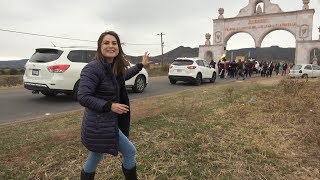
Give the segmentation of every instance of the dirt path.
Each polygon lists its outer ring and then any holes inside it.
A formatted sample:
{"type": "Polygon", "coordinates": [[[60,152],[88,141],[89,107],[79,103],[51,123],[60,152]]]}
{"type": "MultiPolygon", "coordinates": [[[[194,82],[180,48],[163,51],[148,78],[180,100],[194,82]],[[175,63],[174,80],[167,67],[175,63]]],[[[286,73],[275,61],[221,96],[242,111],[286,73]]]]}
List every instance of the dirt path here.
{"type": "Polygon", "coordinates": [[[276,76],[277,75],[271,77],[265,78],[267,77],[262,77],[258,76],[260,77],[249,78],[244,80],[238,81],[239,82],[249,83],[265,85],[275,85],[277,84],[282,80],[290,77],[286,76],[282,76],[280,75],[276,76]]]}

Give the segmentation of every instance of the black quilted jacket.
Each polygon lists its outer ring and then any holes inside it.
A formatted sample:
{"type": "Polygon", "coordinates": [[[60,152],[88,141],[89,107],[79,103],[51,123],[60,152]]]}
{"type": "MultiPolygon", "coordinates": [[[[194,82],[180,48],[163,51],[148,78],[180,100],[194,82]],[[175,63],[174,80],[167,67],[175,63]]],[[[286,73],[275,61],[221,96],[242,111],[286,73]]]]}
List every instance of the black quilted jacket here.
{"type": "Polygon", "coordinates": [[[111,103],[116,102],[129,105],[129,100],[125,85],[125,80],[129,79],[137,74],[141,70],[143,66],[142,64],[138,64],[128,69],[125,77],[120,76],[116,77],[112,74],[111,65],[105,61],[95,60],[87,64],[81,71],[78,95],[78,100],[81,105],[85,107],[82,124],[81,133],[81,140],[84,146],[89,150],[94,152],[105,153],[116,155],[118,154],[118,130],[120,129],[127,137],[129,136],[130,122],[130,111],[125,114],[119,115],[111,111],[111,103]]]}

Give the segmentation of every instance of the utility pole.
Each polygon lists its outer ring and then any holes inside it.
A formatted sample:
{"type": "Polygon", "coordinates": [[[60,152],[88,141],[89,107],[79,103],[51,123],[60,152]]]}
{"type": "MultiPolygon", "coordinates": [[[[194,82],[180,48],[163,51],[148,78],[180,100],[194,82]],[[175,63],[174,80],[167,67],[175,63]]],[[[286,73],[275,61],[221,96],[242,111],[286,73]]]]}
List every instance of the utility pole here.
{"type": "Polygon", "coordinates": [[[163,52],[163,45],[164,47],[163,37],[162,36],[165,35],[165,34],[161,32],[160,34],[156,34],[161,36],[161,56],[162,54],[161,58],[162,56],[161,65],[162,67],[164,65],[163,52]]]}

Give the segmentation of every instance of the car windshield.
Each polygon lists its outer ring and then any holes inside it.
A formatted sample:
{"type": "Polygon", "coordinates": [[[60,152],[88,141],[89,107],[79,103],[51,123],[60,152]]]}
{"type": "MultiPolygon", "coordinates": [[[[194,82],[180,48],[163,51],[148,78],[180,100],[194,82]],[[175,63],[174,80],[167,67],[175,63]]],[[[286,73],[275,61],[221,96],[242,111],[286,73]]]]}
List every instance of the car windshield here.
{"type": "Polygon", "coordinates": [[[188,65],[192,65],[193,63],[193,61],[191,60],[173,60],[175,61],[171,64],[174,65],[181,66],[188,65]]]}
{"type": "Polygon", "coordinates": [[[60,57],[63,51],[55,49],[36,49],[36,51],[32,56],[29,61],[32,62],[42,62],[44,63],[56,60],[57,59],[60,57]]]}
{"type": "Polygon", "coordinates": [[[293,70],[298,70],[302,68],[302,65],[295,65],[294,67],[293,65],[293,70]]]}

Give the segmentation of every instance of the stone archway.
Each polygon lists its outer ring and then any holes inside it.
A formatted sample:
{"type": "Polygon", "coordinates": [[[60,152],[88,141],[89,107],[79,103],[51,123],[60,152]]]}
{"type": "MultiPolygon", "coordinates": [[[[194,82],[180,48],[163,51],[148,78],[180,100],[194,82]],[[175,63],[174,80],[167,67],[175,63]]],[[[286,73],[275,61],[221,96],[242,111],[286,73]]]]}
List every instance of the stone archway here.
{"type": "Polygon", "coordinates": [[[261,47],[261,45],[263,41],[266,37],[266,36],[275,31],[282,30],[288,32],[294,36],[295,38],[295,33],[287,29],[277,28],[273,29],[268,30],[270,31],[265,31],[257,41],[258,44],[259,45],[255,47],[261,47]]]}
{"type": "MultiPolygon", "coordinates": [[[[237,32],[231,33],[227,36],[225,38],[225,42],[224,43],[227,47],[227,43],[230,39],[232,37],[237,34],[242,33],[248,34],[254,41],[256,40],[254,39],[253,35],[248,32],[243,31],[239,31],[237,32]]],[[[255,48],[256,46],[256,42],[253,43],[255,43],[255,48]]]]}
{"type": "Polygon", "coordinates": [[[320,42],[312,42],[312,34],[313,16],[316,10],[312,9],[309,9],[309,0],[302,0],[303,4],[302,10],[287,12],[283,12],[279,6],[270,2],[270,0],[249,0],[249,3],[246,7],[242,8],[237,16],[233,18],[224,18],[224,9],[219,7],[219,14],[218,19],[213,19],[213,44],[199,45],[199,57],[204,59],[208,51],[213,53],[214,60],[219,60],[221,55],[225,53],[228,40],[235,34],[243,32],[249,34],[254,39],[255,47],[260,47],[263,40],[269,33],[278,30],[284,30],[290,32],[294,37],[296,41],[296,50],[295,63],[308,63],[309,61],[307,53],[309,48],[318,44],[320,42]],[[308,45],[308,48],[304,47],[308,45]]]}

